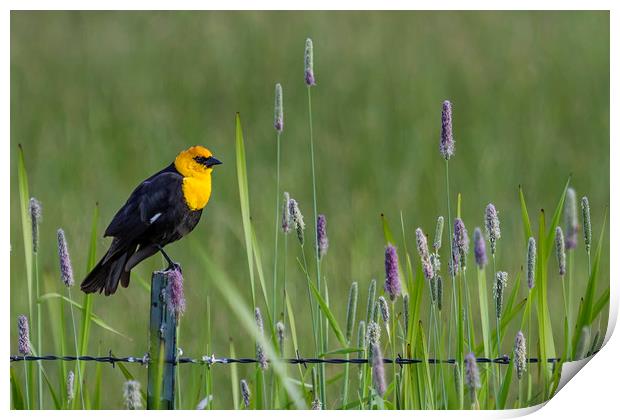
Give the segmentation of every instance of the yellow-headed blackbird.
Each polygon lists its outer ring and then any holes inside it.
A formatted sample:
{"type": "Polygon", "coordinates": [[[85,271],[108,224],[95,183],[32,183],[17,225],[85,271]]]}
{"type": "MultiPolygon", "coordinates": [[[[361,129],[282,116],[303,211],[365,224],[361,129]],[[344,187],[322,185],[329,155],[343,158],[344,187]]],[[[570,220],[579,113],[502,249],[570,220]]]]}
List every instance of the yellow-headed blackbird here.
{"type": "Polygon", "coordinates": [[[194,146],[178,154],[173,163],[144,181],[134,190],[125,204],[116,214],[104,233],[104,237],[114,238],[106,254],[82,282],[80,289],[86,293],[104,292],[106,296],[116,292],[119,282],[124,287],[129,286],[130,270],[142,261],[158,252],[162,253],[170,265],[175,265],[163,250],[164,246],[181,238],[193,230],[199,221],[203,209],[208,203],[211,193],[211,174],[215,165],[221,164],[208,149],[201,146],[194,146]]]}

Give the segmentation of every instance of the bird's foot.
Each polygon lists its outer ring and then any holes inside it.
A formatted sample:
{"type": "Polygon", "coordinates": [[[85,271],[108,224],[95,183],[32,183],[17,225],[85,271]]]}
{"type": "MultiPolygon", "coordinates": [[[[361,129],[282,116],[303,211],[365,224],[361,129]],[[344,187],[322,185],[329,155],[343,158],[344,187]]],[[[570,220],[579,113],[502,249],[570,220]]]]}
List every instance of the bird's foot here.
{"type": "Polygon", "coordinates": [[[182,273],[182,271],[181,266],[170,258],[164,250],[163,247],[159,246],[158,248],[161,253],[167,262],[168,266],[165,271],[173,271],[177,270],[182,273]]]}
{"type": "Polygon", "coordinates": [[[177,263],[173,261],[170,263],[169,261],[169,264],[165,271],[179,271],[182,275],[182,270],[180,264],[177,263]]]}

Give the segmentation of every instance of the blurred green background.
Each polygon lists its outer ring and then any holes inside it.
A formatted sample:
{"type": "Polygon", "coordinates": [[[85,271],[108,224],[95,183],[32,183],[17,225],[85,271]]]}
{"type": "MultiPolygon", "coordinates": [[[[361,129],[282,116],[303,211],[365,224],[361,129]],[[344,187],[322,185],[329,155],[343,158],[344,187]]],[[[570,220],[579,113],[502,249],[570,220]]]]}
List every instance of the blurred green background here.
{"type": "MultiPolygon", "coordinates": [[[[357,279],[361,290],[359,311],[365,311],[366,286],[373,276],[382,284],[384,244],[379,215],[384,212],[397,232],[400,210],[404,215],[410,249],[415,226],[432,233],[436,216],[446,213],[444,165],[438,151],[441,104],[445,98],[453,101],[456,154],[450,162],[453,194],[463,193],[463,217],[470,231],[482,222],[484,206],[492,200],[500,211],[502,234],[498,262],[514,278],[526,258],[516,186],[523,184],[532,220],[540,207],[551,213],[570,173],[578,194],[590,197],[595,238],[599,233],[609,194],[609,12],[328,12],[11,12],[11,353],[16,353],[15,318],[28,310],[16,170],[17,143],[24,147],[31,191],[43,204],[41,265],[43,292],[62,291],[54,241],[57,227],[66,231],[78,283],[84,274],[90,225],[95,203],[99,203],[101,232],[138,183],[172,161],[179,151],[195,144],[207,145],[224,164],[215,170],[212,198],[197,229],[186,239],[168,247],[169,253],[183,265],[188,303],[182,326],[180,345],[186,355],[199,356],[205,353],[206,299],[210,297],[213,329],[212,352],[225,357],[231,336],[241,356],[252,356],[254,347],[218,293],[197,258],[199,249],[205,249],[250,301],[234,156],[234,114],[240,111],[246,137],[252,213],[262,251],[267,278],[271,280],[275,170],[275,134],[273,128],[273,92],[276,81],[284,88],[285,128],[282,138],[282,187],[298,200],[310,225],[312,216],[306,88],[303,82],[303,49],[306,36],[314,38],[316,86],[313,92],[319,212],[327,214],[330,248],[323,267],[329,282],[330,303],[337,318],[344,321],[349,283],[357,279]]],[[[92,326],[90,353],[113,351],[118,355],[142,355],[147,349],[148,294],[136,281],[112,297],[95,296],[93,311],[134,340],[129,341],[92,326]]],[[[297,309],[298,335],[309,336],[310,326],[304,280],[290,251],[288,284],[297,309]]],[[[120,370],[104,367],[105,407],[120,407],[122,399],[120,370]]],[[[216,408],[230,407],[229,367],[216,366],[213,373],[223,389],[215,397],[216,408]]],[[[151,271],[162,265],[157,257],[139,266],[132,275],[148,280],[151,271]]],[[[580,244],[575,270],[577,281],[586,281],[585,252],[580,244]]],[[[551,312],[562,305],[561,288],[552,275],[551,312]]],[[[59,337],[46,327],[44,354],[53,352],[59,337]]],[[[609,280],[609,249],[607,238],[603,260],[603,284],[609,280]]],[[[310,357],[314,348],[310,340],[301,343],[301,354],[310,357]]],[[[132,365],[131,369],[146,386],[146,370],[132,365]]],[[[240,377],[250,376],[254,367],[240,366],[240,377]]],[[[110,241],[99,239],[98,257],[110,241]]],[[[181,377],[191,372],[184,365],[181,377]]]]}

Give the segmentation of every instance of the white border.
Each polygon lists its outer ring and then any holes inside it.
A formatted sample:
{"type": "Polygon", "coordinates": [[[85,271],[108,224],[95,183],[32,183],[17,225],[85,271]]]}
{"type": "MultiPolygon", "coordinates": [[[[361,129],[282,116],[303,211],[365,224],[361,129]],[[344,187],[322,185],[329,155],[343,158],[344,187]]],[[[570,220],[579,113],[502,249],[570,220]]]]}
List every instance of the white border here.
{"type": "MultiPolygon", "coordinates": [[[[371,10],[379,6],[386,10],[397,10],[415,8],[419,10],[514,10],[546,10],[550,9],[569,10],[611,10],[611,45],[618,47],[618,15],[616,2],[595,0],[584,2],[566,0],[559,2],[537,0],[505,1],[500,4],[495,1],[470,1],[465,4],[461,1],[447,0],[440,3],[383,0],[379,3],[365,0],[351,1],[319,0],[302,2],[264,1],[258,5],[248,1],[237,0],[213,2],[178,0],[174,2],[156,1],[132,3],[126,0],[91,1],[86,4],[76,1],[56,1],[53,5],[48,1],[13,1],[3,2],[3,12],[0,18],[0,45],[2,61],[0,84],[2,96],[0,100],[0,127],[4,154],[0,154],[0,164],[3,169],[2,186],[2,197],[9,197],[10,163],[10,78],[9,74],[10,54],[10,10],[63,9],[141,9],[145,6],[151,10],[198,10],[206,6],[214,10],[254,9],[269,10],[285,9],[298,10],[312,9],[319,10],[339,10],[353,7],[364,10],[371,10]]],[[[535,412],[531,417],[552,416],[565,418],[607,418],[614,412],[620,368],[617,357],[620,352],[620,340],[616,337],[609,338],[618,316],[618,283],[614,280],[611,284],[610,330],[606,338],[607,344],[579,375],[579,379],[571,381],[541,410],[535,412]]],[[[443,418],[501,418],[522,415],[534,410],[509,410],[501,412],[390,412],[389,416],[394,419],[438,417],[443,418]]],[[[614,77],[619,72],[617,48],[611,48],[611,88],[610,119],[611,127],[610,158],[613,163],[617,156],[618,86],[614,77]]],[[[0,237],[5,238],[0,256],[4,268],[9,267],[9,205],[0,207],[0,237]]],[[[200,416],[224,416],[279,419],[291,414],[284,412],[255,412],[228,411],[224,412],[196,412],[200,416]]],[[[5,410],[9,410],[9,363],[0,363],[0,394],[5,410]]],[[[30,418],[44,415],[49,418],[74,417],[81,416],[79,412],[49,412],[10,412],[9,416],[16,418],[30,418]]],[[[342,417],[368,418],[387,413],[354,411],[340,412],[333,411],[320,413],[322,418],[335,416],[342,417]]],[[[4,338],[9,336],[9,322],[10,306],[8,293],[0,293],[4,318],[0,326],[4,338]]],[[[618,206],[618,197],[610,193],[610,223],[611,239],[620,237],[615,217],[618,206]]],[[[610,185],[617,185],[618,169],[614,164],[610,166],[610,185]]],[[[138,417],[147,416],[153,418],[167,416],[167,413],[138,412],[131,414],[138,417]]],[[[610,279],[618,279],[617,261],[611,257],[610,279]]],[[[95,418],[108,417],[110,413],[93,411],[87,414],[95,418]]],[[[617,255],[618,247],[611,241],[610,255],[617,255]]],[[[307,417],[314,412],[296,412],[294,416],[307,417]]],[[[5,359],[10,353],[8,339],[5,345],[5,359]]]]}

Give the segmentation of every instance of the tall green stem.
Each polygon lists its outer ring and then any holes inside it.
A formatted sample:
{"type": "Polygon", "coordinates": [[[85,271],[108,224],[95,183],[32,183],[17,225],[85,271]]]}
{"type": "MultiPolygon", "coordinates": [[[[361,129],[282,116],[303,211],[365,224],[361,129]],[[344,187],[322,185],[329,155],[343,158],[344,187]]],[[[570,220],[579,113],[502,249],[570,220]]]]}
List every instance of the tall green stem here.
{"type": "MultiPolygon", "coordinates": [[[[310,145],[311,169],[312,178],[313,200],[313,214],[314,236],[314,252],[316,263],[316,279],[318,292],[321,293],[321,270],[318,243],[317,216],[318,216],[317,207],[316,181],[315,168],[313,129],[312,111],[311,90],[311,86],[307,86],[308,100],[308,117],[309,123],[310,145]]],[[[319,374],[320,396],[323,407],[326,407],[325,390],[325,367],[322,363],[319,368],[319,374]]],[[[319,337],[320,351],[324,353],[326,350],[323,329],[323,323],[321,313],[317,309],[317,315],[319,331],[319,337]]]]}
{"type": "Polygon", "coordinates": [[[277,318],[277,302],[276,298],[277,284],[278,258],[278,249],[279,223],[280,219],[279,215],[280,201],[280,132],[278,131],[276,136],[277,148],[276,177],[275,202],[275,211],[274,234],[274,266],[273,270],[272,305],[274,318],[277,318]]]}
{"type": "MultiPolygon", "coordinates": [[[[38,253],[33,251],[33,271],[36,290],[36,300],[37,298],[36,307],[37,315],[36,322],[37,350],[41,356],[42,353],[41,322],[41,306],[39,301],[41,294],[40,296],[38,261],[38,253]]],[[[38,369],[38,398],[39,410],[43,409],[43,394],[42,371],[43,369],[41,361],[37,361],[38,369]]]]}
{"type": "Polygon", "coordinates": [[[23,364],[24,366],[25,389],[26,395],[26,406],[27,410],[31,410],[30,403],[29,389],[28,376],[28,371],[27,366],[28,368],[28,363],[24,360],[23,364]]]}
{"type": "MultiPolygon", "coordinates": [[[[453,321],[449,323],[448,354],[449,356],[451,354],[452,334],[452,324],[457,331],[459,322],[458,319],[459,315],[457,311],[456,282],[454,270],[450,268],[453,263],[453,248],[452,237],[453,237],[451,212],[450,199],[449,168],[449,160],[445,159],[446,185],[447,209],[448,218],[449,236],[448,240],[450,245],[449,262],[448,266],[452,283],[452,305],[451,309],[453,321]]],[[[462,377],[462,366],[463,360],[458,360],[459,365],[458,367],[461,371],[460,377],[462,377]]],[[[459,400],[463,401],[462,395],[461,394],[459,400]]],[[[460,393],[462,394],[462,386],[460,393]]]]}
{"type": "MultiPolygon", "coordinates": [[[[81,368],[80,365],[81,363],[79,359],[80,355],[77,337],[77,332],[73,307],[73,304],[70,304],[70,309],[72,321],[75,348],[76,352],[76,356],[78,359],[76,363],[78,382],[78,386],[76,387],[80,393],[82,409],[84,410],[85,406],[82,385],[83,387],[83,380],[81,372],[81,368]]],[[[69,287],[67,288],[68,292],[69,300],[72,301],[71,292],[71,288],[69,287]]]]}
{"type": "MultiPolygon", "coordinates": [[[[499,393],[500,383],[500,371],[499,367],[496,363],[493,370],[494,371],[495,381],[495,399],[497,403],[499,393]]],[[[497,305],[496,308],[496,325],[497,353],[497,357],[501,357],[500,342],[500,321],[497,315],[497,305]]],[[[496,274],[497,276],[495,253],[492,253],[493,269],[492,282],[496,282],[496,274]]]]}

